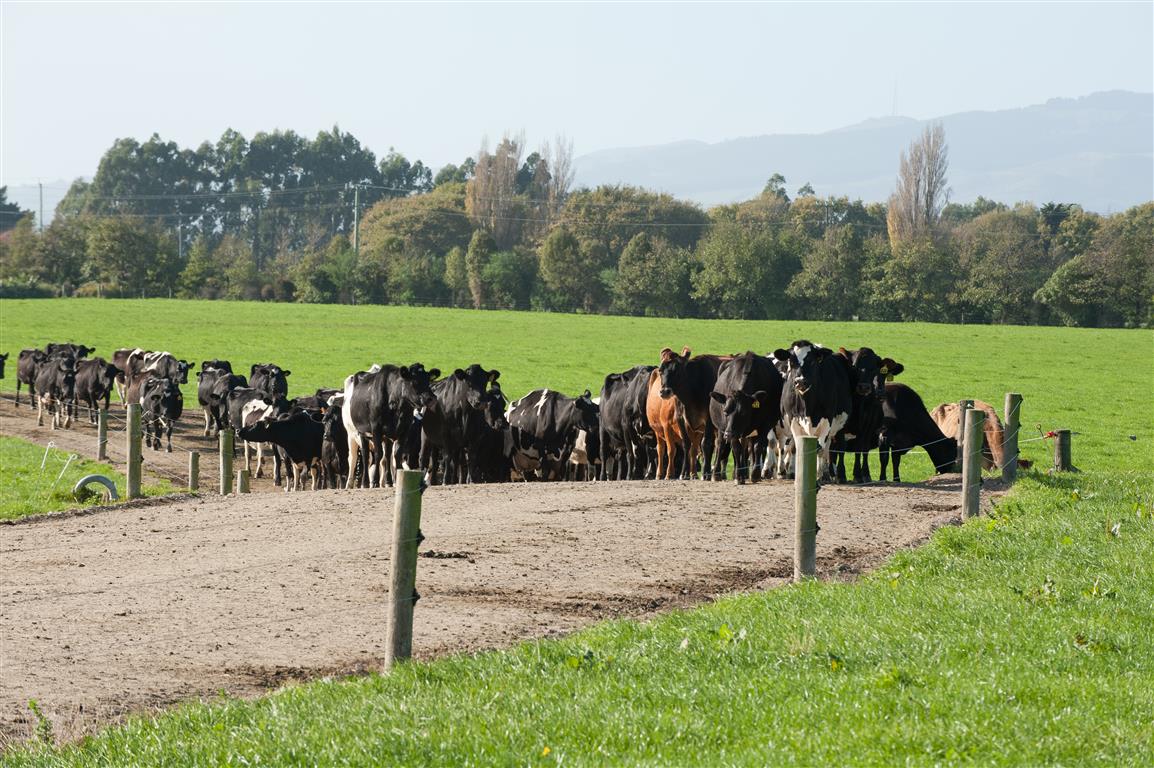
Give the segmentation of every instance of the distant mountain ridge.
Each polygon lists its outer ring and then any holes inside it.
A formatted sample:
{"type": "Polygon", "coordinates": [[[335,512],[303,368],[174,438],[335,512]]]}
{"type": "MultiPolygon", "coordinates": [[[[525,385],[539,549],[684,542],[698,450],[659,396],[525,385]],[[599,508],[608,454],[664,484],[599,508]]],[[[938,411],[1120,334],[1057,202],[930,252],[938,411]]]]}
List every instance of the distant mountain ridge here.
{"type": "Polygon", "coordinates": [[[708,206],[748,199],[759,193],[773,172],[786,176],[790,194],[808,181],[819,195],[843,195],[868,202],[885,201],[893,190],[900,154],[928,123],[941,120],[950,152],[949,182],[953,200],[968,202],[980,196],[1011,204],[1018,201],[1079,203],[1087,209],[1103,213],[1120,210],[1154,199],[1154,94],[1110,90],[1078,98],[1054,98],[1044,104],[1009,110],[964,112],[924,121],[906,117],[875,118],[820,134],[780,134],[739,138],[713,144],[689,140],[659,146],[609,149],[580,156],[575,161],[576,185],[629,184],[664,192],[708,206]]]}

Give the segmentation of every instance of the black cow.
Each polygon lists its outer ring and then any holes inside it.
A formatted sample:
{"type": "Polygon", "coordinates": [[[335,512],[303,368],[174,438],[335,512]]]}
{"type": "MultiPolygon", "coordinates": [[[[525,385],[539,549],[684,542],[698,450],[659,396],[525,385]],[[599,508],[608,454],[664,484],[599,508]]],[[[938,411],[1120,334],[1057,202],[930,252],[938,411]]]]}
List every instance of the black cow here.
{"type": "Polygon", "coordinates": [[[60,353],[78,360],[85,358],[97,348],[73,343],[50,343],[46,345],[45,352],[50,356],[60,353]]]}
{"type": "MultiPolygon", "coordinates": [[[[198,385],[197,390],[198,403],[203,411],[205,425],[203,433],[205,437],[219,432],[217,421],[214,417],[214,406],[212,396],[215,386],[220,379],[230,377],[232,373],[232,367],[228,361],[216,360],[202,361],[201,369],[197,374],[198,385]]],[[[236,386],[244,386],[242,383],[236,386]]]]}
{"type": "Polygon", "coordinates": [[[287,385],[287,378],[292,371],[286,370],[275,364],[269,363],[267,364],[253,364],[250,369],[249,386],[273,397],[287,397],[288,390],[287,385]]]}
{"type": "Polygon", "coordinates": [[[0,379],[3,379],[5,376],[5,365],[10,353],[4,353],[0,355],[0,379]]]}
{"type": "Polygon", "coordinates": [[[878,433],[882,426],[886,382],[903,371],[905,367],[889,358],[882,358],[867,346],[851,352],[841,347],[838,354],[847,361],[851,378],[852,396],[852,410],[850,418],[843,430],[843,444],[834,458],[839,479],[844,481],[846,477],[844,462],[847,453],[854,453],[854,464],[852,476],[855,483],[871,482],[872,478],[869,466],[869,450],[877,445],[878,433]]]}
{"type": "Polygon", "coordinates": [[[88,406],[90,423],[98,422],[97,411],[102,400],[104,410],[109,407],[110,394],[115,385],[118,372],[115,366],[98,356],[98,358],[81,360],[76,363],[76,399],[88,406]]]}
{"type": "Polygon", "coordinates": [[[141,395],[141,411],[144,445],[159,451],[162,435],[167,438],[167,452],[172,453],[172,433],[175,422],[180,418],[183,412],[183,398],[178,381],[165,377],[153,377],[146,380],[141,395]]]}
{"type": "Polygon", "coordinates": [[[445,483],[482,482],[481,443],[491,422],[487,420],[486,411],[491,407],[490,388],[500,392],[497,382],[501,371],[484,369],[480,364],[473,364],[465,369],[456,369],[452,374],[433,384],[432,391],[436,398],[428,402],[420,421],[421,441],[419,464],[429,475],[430,482],[436,482],[438,464],[442,467],[441,480],[445,483]]]}
{"type": "Polygon", "coordinates": [[[239,388],[247,388],[247,379],[243,375],[227,374],[216,378],[208,395],[208,408],[213,424],[214,430],[218,435],[221,430],[229,428],[231,424],[228,402],[230,393],[239,388]]]}
{"type": "Polygon", "coordinates": [[[48,360],[48,355],[40,349],[23,349],[18,356],[17,381],[15,401],[15,407],[19,407],[20,384],[27,384],[29,391],[29,404],[36,405],[36,388],[35,384],[38,366],[48,360]]]}
{"type": "Polygon", "coordinates": [[[627,371],[606,375],[600,394],[600,431],[598,438],[603,473],[607,479],[638,479],[645,474],[646,456],[643,441],[645,435],[650,431],[645,407],[646,387],[650,373],[656,367],[651,365],[639,365],[627,371]]]}
{"type": "Polygon", "coordinates": [[[43,426],[43,411],[47,407],[52,415],[52,429],[56,430],[60,424],[67,429],[71,424],[71,404],[75,398],[75,360],[71,357],[51,357],[36,366],[35,387],[38,407],[37,426],[43,426]]]}
{"type": "Polygon", "coordinates": [[[539,471],[541,479],[555,479],[561,476],[575,442],[578,430],[599,431],[599,406],[593,402],[589,389],[577,398],[567,397],[555,391],[540,388],[510,404],[507,416],[511,429],[514,468],[527,478],[527,472],[539,471]]]}
{"type": "Polygon", "coordinates": [[[321,457],[321,464],[326,487],[339,489],[350,472],[348,461],[348,437],[343,421],[341,404],[335,403],[326,410],[323,419],[323,437],[321,457]]]}
{"type": "Polygon", "coordinates": [[[781,418],[782,377],[773,363],[766,357],[748,351],[722,363],[711,397],[710,416],[714,428],[719,437],[712,476],[716,480],[723,480],[729,455],[732,450],[735,463],[734,477],[737,484],[744,484],[747,478],[759,479],[761,471],[759,464],[768,450],[770,437],[781,418]]]}
{"type": "MultiPolygon", "coordinates": [[[[364,487],[379,485],[382,477],[387,485],[393,485],[392,456],[394,444],[408,434],[416,409],[423,407],[435,397],[430,388],[431,382],[441,374],[438,369],[425,370],[423,364],[415,363],[410,366],[374,365],[370,370],[351,374],[345,381],[342,416],[348,434],[349,468],[356,467],[358,453],[368,458],[361,466],[360,479],[364,487]]],[[[358,473],[351,471],[345,488],[352,488],[358,473]]]]}
{"type": "Polygon", "coordinates": [[[311,472],[312,490],[317,490],[323,475],[322,458],[325,428],[320,415],[298,408],[273,418],[259,421],[238,431],[238,435],[244,440],[261,443],[268,442],[283,450],[292,468],[294,482],[285,484],[285,490],[303,490],[303,477],[311,472]]]}
{"type": "Polygon", "coordinates": [[[933,462],[937,473],[952,472],[957,454],[957,441],[944,435],[930,416],[920,396],[907,385],[889,382],[885,387],[885,399],[883,403],[883,423],[878,439],[880,459],[880,480],[885,482],[888,462],[892,456],[894,468],[893,475],[894,482],[900,482],[900,458],[915,446],[923,446],[933,462]]]}
{"type": "Polygon", "coordinates": [[[695,476],[699,456],[701,461],[703,479],[710,479],[712,458],[715,435],[709,415],[711,396],[720,366],[728,357],[703,354],[690,358],[691,348],[685,347],[680,355],[669,348],[661,349],[660,356],[661,397],[666,399],[675,395],[683,406],[686,425],[689,436],[689,449],[686,456],[687,467],[681,476],[695,476]]]}
{"type": "Polygon", "coordinates": [[[848,362],[830,350],[802,339],[793,343],[789,350],[778,349],[773,353],[776,360],[788,363],[786,380],[783,386],[781,398],[781,415],[794,438],[795,448],[800,444],[797,438],[804,435],[817,437],[819,448],[818,477],[832,477],[831,446],[848,421],[852,408],[852,397],[848,362]]]}

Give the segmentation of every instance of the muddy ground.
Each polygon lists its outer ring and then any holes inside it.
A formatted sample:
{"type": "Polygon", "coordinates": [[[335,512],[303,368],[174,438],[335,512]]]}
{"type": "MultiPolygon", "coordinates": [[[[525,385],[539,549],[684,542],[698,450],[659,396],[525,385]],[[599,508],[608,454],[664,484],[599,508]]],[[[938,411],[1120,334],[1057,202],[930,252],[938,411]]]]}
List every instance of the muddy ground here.
{"type": "MultiPolygon", "coordinates": [[[[290,681],[373,670],[383,660],[393,492],[379,489],[176,499],[0,526],[0,744],[26,738],[35,726],[26,702],[37,699],[59,738],[75,738],[123,716],[225,691],[238,696],[255,695],[290,681]]],[[[792,573],[793,487],[785,481],[738,487],[731,483],[651,482],[528,484],[433,488],[425,492],[413,653],[421,660],[456,652],[508,646],[521,640],[559,635],[604,618],[651,616],[728,593],[769,588],[784,583],[792,573]]],[[[819,496],[818,568],[825,578],[850,578],[957,517],[960,493],[956,475],[925,485],[823,488],[819,496]]],[[[36,428],[7,401],[0,404],[0,432],[91,454],[94,441],[87,427],[52,434],[36,428]]],[[[173,454],[169,471],[181,471],[185,455],[173,454]]]]}

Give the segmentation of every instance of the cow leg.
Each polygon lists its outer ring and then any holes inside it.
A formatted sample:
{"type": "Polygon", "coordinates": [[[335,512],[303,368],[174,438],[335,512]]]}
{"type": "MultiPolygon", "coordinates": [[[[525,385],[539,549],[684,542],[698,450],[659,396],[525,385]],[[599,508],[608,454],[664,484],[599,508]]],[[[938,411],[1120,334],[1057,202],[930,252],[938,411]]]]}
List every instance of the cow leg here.
{"type": "Polygon", "coordinates": [[[210,435],[212,420],[211,415],[209,409],[205,408],[203,412],[205,424],[203,434],[206,438],[210,435]]]}
{"type": "Polygon", "coordinates": [[[667,451],[664,432],[662,428],[655,426],[657,458],[655,479],[663,479],[666,451],[667,451]]]}
{"type": "Polygon", "coordinates": [[[169,420],[166,424],[166,432],[167,444],[166,453],[172,453],[173,450],[172,445],[172,434],[174,425],[173,421],[169,420]]]}
{"type": "Polygon", "coordinates": [[[353,433],[349,433],[347,439],[348,462],[349,470],[345,486],[346,491],[353,488],[356,480],[357,470],[357,461],[359,450],[359,441],[357,436],[353,433]]]}
{"type": "Polygon", "coordinates": [[[43,424],[43,412],[44,404],[42,399],[36,400],[37,408],[37,426],[42,428],[43,424]]]}

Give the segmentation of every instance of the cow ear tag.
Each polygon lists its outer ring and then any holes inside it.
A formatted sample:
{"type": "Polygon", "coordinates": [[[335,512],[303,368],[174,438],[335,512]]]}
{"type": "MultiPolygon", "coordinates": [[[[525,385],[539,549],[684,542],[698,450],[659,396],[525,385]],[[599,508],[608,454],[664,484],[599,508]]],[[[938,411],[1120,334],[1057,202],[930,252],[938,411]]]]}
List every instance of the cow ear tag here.
{"type": "Polygon", "coordinates": [[[894,380],[894,376],[892,374],[888,374],[886,377],[886,382],[890,382],[894,380]]]}
{"type": "Polygon", "coordinates": [[[761,407],[760,406],[760,402],[759,401],[755,401],[752,403],[752,407],[756,409],[761,407]]]}
{"type": "Polygon", "coordinates": [[[882,366],[880,369],[880,373],[888,375],[889,371],[887,366],[882,366]]]}

